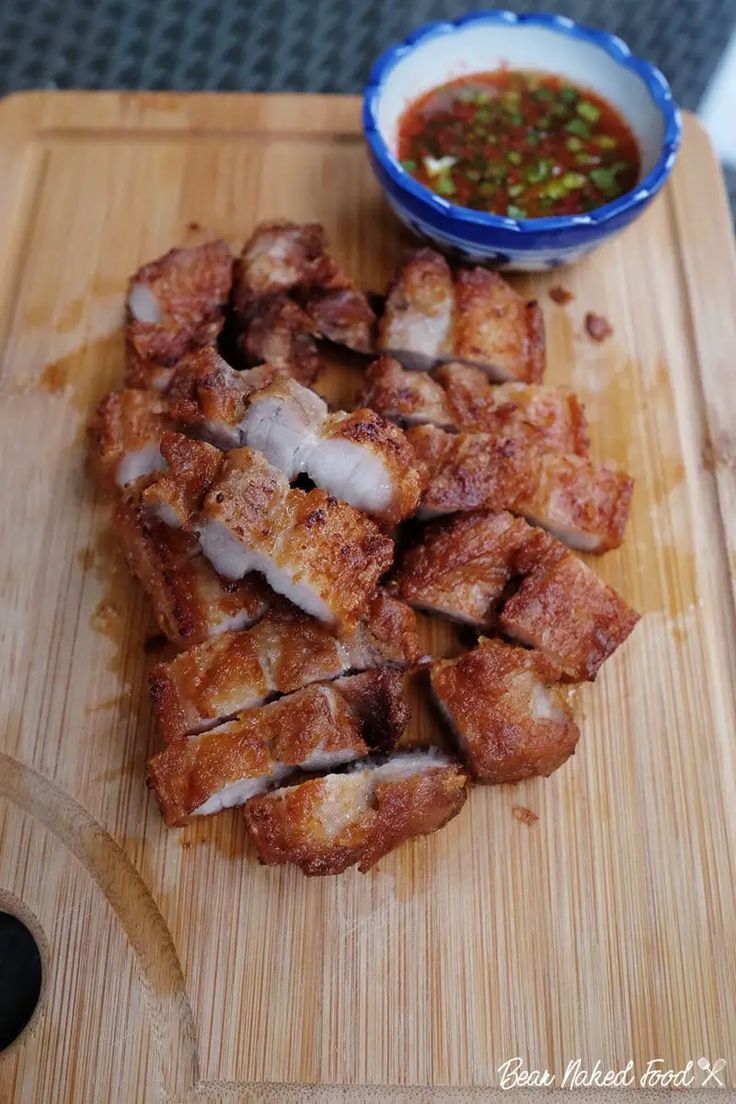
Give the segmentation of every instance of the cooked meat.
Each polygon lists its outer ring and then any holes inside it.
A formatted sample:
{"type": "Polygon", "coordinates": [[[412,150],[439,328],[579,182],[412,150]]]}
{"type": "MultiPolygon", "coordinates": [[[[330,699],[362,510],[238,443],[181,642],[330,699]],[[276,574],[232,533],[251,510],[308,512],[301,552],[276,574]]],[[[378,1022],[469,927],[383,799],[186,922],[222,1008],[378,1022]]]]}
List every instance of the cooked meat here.
{"type": "Polygon", "coordinates": [[[368,518],[321,490],[303,491],[291,488],[283,475],[255,451],[246,448],[229,452],[220,476],[205,499],[201,535],[202,547],[218,571],[229,578],[239,578],[252,569],[263,573],[276,591],[285,595],[302,609],[324,621],[346,628],[355,626],[373,595],[380,577],[392,561],[393,545],[368,518]]]}
{"type": "Polygon", "coordinates": [[[314,336],[318,328],[310,316],[285,293],[270,297],[254,299],[240,321],[238,345],[250,363],[255,364],[263,362],[305,384],[311,384],[319,371],[320,363],[314,336]]]}
{"type": "Polygon", "coordinates": [[[613,334],[613,328],[607,318],[593,312],[587,312],[585,316],[584,323],[585,329],[588,335],[595,341],[599,343],[603,341],[613,334]]]}
{"type": "Polygon", "coordinates": [[[535,455],[523,441],[510,437],[493,436],[488,434],[451,434],[428,424],[410,428],[405,436],[415,452],[424,487],[419,506],[419,517],[429,517],[480,508],[514,510],[520,498],[530,498],[535,484],[535,455]]]}
{"type": "Polygon", "coordinates": [[[542,532],[532,530],[523,519],[512,517],[508,512],[492,513],[480,511],[460,515],[428,525],[424,530],[420,542],[406,551],[391,586],[392,592],[415,608],[483,628],[495,626],[495,607],[510,580],[517,572],[516,561],[519,551],[535,532],[542,541],[550,540],[542,532]]]}
{"type": "Polygon", "coordinates": [[[284,600],[276,599],[267,613],[251,630],[221,634],[155,667],[150,678],[151,694],[162,737],[166,740],[203,731],[245,710],[261,704],[272,694],[288,694],[311,683],[333,679],[352,671],[392,665],[403,667],[417,662],[419,651],[415,617],[410,608],[380,592],[370,605],[368,617],[351,633],[335,637],[326,626],[284,600]]]}
{"type": "Polygon", "coordinates": [[[188,352],[215,343],[222,327],[225,307],[232,285],[233,256],[224,241],[214,241],[197,247],[172,250],[161,258],[142,267],[131,279],[128,293],[126,333],[126,383],[130,386],[162,390],[167,386],[175,363],[188,352]]]}
{"type": "Polygon", "coordinates": [[[362,353],[370,353],[374,347],[374,330],[376,318],[365,293],[357,289],[353,282],[342,276],[323,289],[309,289],[299,297],[321,336],[335,343],[362,353]]]}
{"type": "Polygon", "coordinates": [[[382,764],[358,765],[347,773],[327,775],[252,798],[245,806],[245,819],[262,863],[273,866],[292,862],[308,875],[335,875],[356,864],[362,873],[411,837],[434,832],[459,813],[467,798],[468,778],[460,766],[438,752],[408,752],[397,755],[382,764]]]}
{"type": "Polygon", "coordinates": [[[569,708],[566,691],[560,685],[561,669],[539,652],[511,646],[499,640],[481,638],[478,647],[453,660],[438,660],[431,667],[431,681],[436,700],[454,732],[463,757],[473,777],[481,783],[507,783],[538,775],[548,776],[573,754],[580,735],[569,708]]]}
{"type": "Polygon", "coordinates": [[[456,429],[456,416],[449,403],[442,385],[426,373],[406,370],[393,357],[381,356],[366,368],[364,385],[359,401],[385,417],[405,425],[433,424],[444,429],[456,429]]]}
{"type": "Polygon", "coordinates": [[[171,414],[181,424],[219,448],[224,449],[238,447],[242,442],[242,422],[250,396],[279,375],[270,365],[261,365],[239,373],[224,361],[213,348],[205,348],[181,360],[177,367],[166,393],[171,414]]]}
{"type": "MultiPolygon", "coordinates": [[[[475,431],[517,437],[550,451],[574,453],[583,456],[588,456],[589,444],[583,407],[569,388],[519,383],[492,384],[482,370],[466,365],[454,363],[441,366],[435,373],[435,378],[444,389],[456,428],[467,431],[475,431]]],[[[436,421],[428,417],[425,421],[436,421]]]]}
{"type": "Polygon", "coordinates": [[[148,762],[147,783],[154,790],[166,825],[181,825],[191,817],[210,814],[241,804],[295,770],[324,770],[366,756],[373,748],[392,749],[403,732],[409,715],[401,691],[401,677],[397,672],[373,671],[325,685],[314,685],[258,708],[247,710],[231,721],[197,735],[175,739],[148,762]],[[361,711],[363,701],[372,700],[375,714],[383,719],[383,726],[367,722],[361,711]],[[356,681],[361,680],[361,708],[355,707],[356,681]]]}
{"type": "Polygon", "coordinates": [[[364,409],[348,414],[341,412],[328,415],[325,402],[311,390],[286,377],[281,377],[252,396],[240,425],[244,443],[260,452],[290,480],[303,471],[319,486],[357,508],[373,514],[385,523],[394,524],[414,511],[419,498],[420,481],[413,452],[402,431],[373,411],[364,409]]]}
{"type": "Polygon", "coordinates": [[[499,628],[522,643],[538,648],[572,679],[593,679],[604,660],[628,637],[639,616],[580,559],[552,536],[507,513],[494,514],[480,511],[427,525],[420,543],[406,552],[389,590],[414,607],[429,611],[485,629],[499,628]]]}
{"type": "Polygon", "coordinates": [[[378,350],[398,358],[407,368],[427,370],[444,361],[462,361],[478,366],[495,381],[540,382],[544,369],[545,346],[543,317],[537,302],[527,302],[499,275],[482,268],[459,269],[454,278],[445,258],[427,248],[408,253],[388,294],[384,313],[378,328],[378,350]]]}
{"type": "Polygon", "coordinates": [[[133,575],[139,580],[150,599],[160,628],[169,639],[181,647],[201,642],[211,636],[251,625],[265,613],[269,603],[269,591],[258,576],[251,576],[234,583],[220,578],[201,554],[196,539],[190,534],[171,528],[150,516],[137,497],[132,496],[117,503],[113,516],[113,526],[133,575]]]}
{"type": "Polygon", "coordinates": [[[187,437],[177,432],[165,431],[160,438],[160,451],[167,466],[163,474],[149,484],[142,492],[142,501],[152,514],[167,525],[191,530],[197,515],[201,509],[204,496],[217,475],[223,461],[223,453],[207,443],[187,437]]]}
{"type": "Polygon", "coordinates": [[[166,462],[160,450],[162,431],[171,424],[165,402],[157,394],[135,389],[127,389],[117,392],[111,392],[102,399],[88,428],[88,436],[90,455],[99,482],[109,490],[127,486],[143,477],[165,468],[166,462]]]}
{"type": "Polygon", "coordinates": [[[599,553],[617,547],[622,543],[633,487],[633,479],[626,473],[605,464],[597,464],[576,455],[546,454],[540,457],[536,466],[536,486],[528,497],[523,494],[513,508],[534,523],[542,526],[571,547],[584,551],[599,553]]]}
{"type": "Polygon", "coordinates": [[[543,315],[536,301],[527,302],[497,273],[478,267],[473,269],[459,269],[455,279],[455,313],[453,358],[479,367],[493,379],[499,381],[514,380],[532,383],[541,381],[544,372],[545,344],[543,315]]]}
{"type": "Polygon", "coordinates": [[[560,551],[561,546],[551,538],[552,543],[536,563],[523,565],[525,576],[518,590],[505,604],[500,614],[500,624],[508,635],[543,652],[561,667],[569,678],[593,680],[602,664],[630,634],[639,619],[639,614],[633,610],[583,562],[570,552],[560,551]]]}
{"type": "Polygon", "coordinates": [[[408,252],[388,294],[383,315],[379,321],[377,346],[380,351],[396,357],[411,369],[428,370],[437,362],[452,356],[453,338],[454,293],[452,273],[444,257],[427,247],[408,252]]]}

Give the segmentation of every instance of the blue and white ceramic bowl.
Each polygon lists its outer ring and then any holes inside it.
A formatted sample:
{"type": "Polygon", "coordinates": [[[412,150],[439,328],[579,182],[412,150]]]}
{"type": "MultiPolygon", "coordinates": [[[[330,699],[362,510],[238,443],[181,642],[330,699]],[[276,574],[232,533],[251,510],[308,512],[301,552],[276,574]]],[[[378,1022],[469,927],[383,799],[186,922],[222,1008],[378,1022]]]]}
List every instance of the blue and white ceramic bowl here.
{"type": "Polygon", "coordinates": [[[664,76],[653,65],[634,56],[622,40],[610,34],[579,25],[568,18],[549,14],[517,15],[506,10],[472,14],[456,21],[429,23],[386,52],[375,62],[364,95],[364,128],[374,170],[393,210],[412,230],[441,249],[463,259],[519,270],[540,270],[575,261],[601,244],[641,214],[664,184],[674,164],[681,137],[680,115],[664,76]],[[633,130],[640,147],[642,166],[640,182],[631,192],[586,214],[521,220],[484,213],[454,205],[416,181],[397,161],[398,125],[405,108],[420,95],[438,85],[466,74],[494,70],[505,64],[513,68],[542,70],[562,75],[575,84],[592,89],[617,108],[633,130]]]}

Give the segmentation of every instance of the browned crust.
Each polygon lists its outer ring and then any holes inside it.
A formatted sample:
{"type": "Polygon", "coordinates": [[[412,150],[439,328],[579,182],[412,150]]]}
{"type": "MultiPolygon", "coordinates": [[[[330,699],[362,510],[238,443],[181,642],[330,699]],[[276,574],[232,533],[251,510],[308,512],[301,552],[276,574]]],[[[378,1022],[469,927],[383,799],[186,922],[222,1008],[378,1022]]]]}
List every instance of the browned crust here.
{"type": "Polygon", "coordinates": [[[327,240],[323,226],[318,223],[297,224],[285,219],[260,223],[244,246],[240,257],[236,263],[232,302],[235,312],[246,313],[254,298],[288,292],[297,287],[329,284],[334,277],[337,265],[326,253],[327,240]],[[274,243],[278,243],[277,252],[272,252],[274,243]]]}
{"type": "Polygon", "coordinates": [[[428,423],[449,429],[455,426],[455,418],[441,385],[425,373],[406,371],[396,359],[384,355],[372,362],[366,369],[359,402],[375,410],[383,416],[406,425],[428,423]]]}
{"type": "Polygon", "coordinates": [[[338,679],[333,685],[347,702],[358,722],[361,736],[372,749],[388,752],[395,747],[408,724],[410,712],[404,693],[404,677],[402,672],[388,668],[379,668],[338,679]]]}
{"type": "MultiPolygon", "coordinates": [[[[467,775],[457,764],[422,771],[404,778],[379,782],[373,791],[370,802],[355,801],[354,819],[332,840],[321,827],[320,815],[324,803],[333,800],[335,777],[310,780],[289,789],[253,798],[245,806],[245,818],[261,862],[268,865],[295,864],[307,875],[336,875],[355,864],[364,873],[387,854],[412,837],[437,831],[461,811],[467,796],[467,775]]],[[[344,801],[351,801],[350,775],[337,783],[345,792],[344,801]]]]}
{"type": "Polygon", "coordinates": [[[550,551],[532,566],[517,593],[510,598],[501,612],[500,623],[508,634],[543,651],[562,667],[568,678],[593,680],[602,664],[629,635],[639,619],[639,614],[628,606],[621,597],[576,556],[569,552],[560,553],[555,540],[550,551]]]}
{"type": "Polygon", "coordinates": [[[579,737],[564,690],[559,685],[560,669],[541,653],[508,645],[498,640],[481,639],[479,646],[454,660],[441,660],[434,663],[430,674],[433,691],[456,734],[465,760],[474,777],[484,783],[516,782],[535,775],[548,776],[572,755],[579,737]],[[544,702],[544,711],[536,709],[539,694],[544,702]]]}
{"type": "Polygon", "coordinates": [[[454,300],[452,273],[446,260],[440,253],[428,248],[406,251],[401,265],[388,292],[383,313],[378,323],[376,347],[379,351],[400,354],[403,360],[416,358],[418,367],[430,367],[439,358],[451,353],[452,315],[454,300]],[[450,313],[450,327],[438,326],[436,321],[450,313]],[[435,332],[436,340],[428,341],[428,330],[435,332]]]}
{"type": "Polygon", "coordinates": [[[172,416],[185,425],[203,431],[210,422],[222,423],[227,426],[237,425],[242,418],[249,398],[253,391],[266,384],[278,374],[267,365],[245,372],[237,372],[212,348],[204,348],[183,358],[178,365],[166,393],[166,397],[172,416]]]}
{"type": "Polygon", "coordinates": [[[498,273],[478,267],[471,269],[460,269],[455,275],[455,317],[453,355],[458,359],[480,364],[498,379],[540,382],[544,371],[545,351],[544,321],[541,310],[535,301],[526,302],[498,273]]]}
{"type": "Polygon", "coordinates": [[[224,312],[232,284],[233,257],[225,242],[218,240],[194,247],[172,249],[162,257],[145,265],[131,277],[129,288],[138,282],[150,287],[160,305],[165,320],[161,324],[136,321],[128,311],[125,340],[126,356],[126,384],[135,387],[154,387],[159,389],[167,383],[166,369],[170,369],[185,354],[195,349],[215,343],[223,324],[224,312]]]}
{"type": "Polygon", "coordinates": [[[280,294],[266,298],[258,298],[249,303],[241,322],[242,329],[238,339],[239,346],[250,364],[266,363],[306,385],[312,384],[320,368],[320,361],[313,335],[317,328],[311,317],[286,294],[280,294]]]}
{"type": "MultiPolygon", "coordinates": [[[[361,634],[360,646],[362,651],[371,650],[376,665],[383,664],[393,664],[400,667],[410,667],[418,662],[422,654],[418,633],[416,615],[409,605],[395,599],[380,587],[370,602],[367,619],[358,626],[357,632],[361,634]]],[[[343,641],[351,656],[350,641],[343,641]]]]}
{"type": "Polygon", "coordinates": [[[119,464],[125,455],[159,439],[163,431],[170,423],[166,404],[158,395],[130,388],[119,391],[109,392],[99,403],[87,430],[89,453],[94,472],[100,484],[107,489],[114,491],[117,487],[116,476],[119,464]]]}
{"type": "Polygon", "coordinates": [[[303,306],[321,335],[330,341],[362,353],[370,353],[374,347],[374,333],[376,318],[365,294],[354,286],[346,277],[342,276],[329,287],[308,289],[301,299],[303,306]]]}
{"type": "Polygon", "coordinates": [[[161,452],[168,464],[168,470],[148,485],[141,494],[144,504],[153,511],[166,511],[168,524],[172,524],[174,516],[179,527],[191,530],[195,519],[200,510],[206,493],[218,474],[224,458],[221,451],[208,444],[168,430],[161,437],[161,452]]]}

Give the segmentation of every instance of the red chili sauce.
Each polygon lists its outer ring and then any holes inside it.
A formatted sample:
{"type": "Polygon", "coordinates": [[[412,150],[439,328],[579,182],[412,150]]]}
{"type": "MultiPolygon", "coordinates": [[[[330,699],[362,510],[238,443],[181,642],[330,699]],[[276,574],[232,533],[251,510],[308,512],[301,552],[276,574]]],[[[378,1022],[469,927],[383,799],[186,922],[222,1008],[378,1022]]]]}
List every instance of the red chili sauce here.
{"type": "Polygon", "coordinates": [[[405,170],[427,187],[458,205],[519,219],[584,213],[617,198],[635,186],[640,173],[640,155],[635,136],[617,111],[596,93],[575,86],[560,76],[538,72],[504,69],[460,78],[431,90],[408,107],[399,124],[399,158],[405,170]]]}

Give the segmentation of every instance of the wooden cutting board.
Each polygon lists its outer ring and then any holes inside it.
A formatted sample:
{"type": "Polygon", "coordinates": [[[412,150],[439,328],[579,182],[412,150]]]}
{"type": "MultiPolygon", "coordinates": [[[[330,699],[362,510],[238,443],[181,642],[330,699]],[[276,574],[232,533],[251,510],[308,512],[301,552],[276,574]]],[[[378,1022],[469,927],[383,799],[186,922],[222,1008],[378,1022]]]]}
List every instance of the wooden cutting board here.
{"type": "MultiPolygon", "coordinates": [[[[121,317],[127,276],[173,245],[221,234],[237,248],[260,218],[279,216],[323,221],[340,260],[364,287],[382,289],[407,239],[379,196],[362,146],[357,99],[343,97],[44,93],[11,98],[0,105],[1,533],[0,906],[24,916],[42,945],[46,979],[37,1020],[0,1062],[0,1099],[29,1102],[218,1099],[367,1099],[367,1090],[318,1086],[379,1086],[370,1099],[476,1099],[470,1088],[499,1085],[498,1065],[514,1056],[561,1079],[569,1061],[619,1070],[631,1059],[638,1077],[654,1057],[676,1070],[701,1057],[728,1060],[723,1076],[736,1081],[736,867],[736,626],[733,579],[736,571],[736,264],[722,183],[707,138],[691,117],[673,181],[640,222],[574,270],[517,281],[541,299],[547,322],[550,381],[571,383],[588,406],[594,455],[622,463],[637,477],[626,545],[595,566],[644,615],[632,638],[577,698],[583,736],[576,758],[547,781],[475,790],[464,813],[443,832],[404,847],[369,874],[308,880],[293,870],[259,868],[237,811],[167,832],[143,783],[144,760],[158,746],[145,689],[151,614],[122,567],[108,533],[109,508],[84,471],[83,425],[98,397],[122,380],[121,317]],[[613,338],[598,346],[583,333],[585,311],[603,312],[614,326],[613,338]],[[559,281],[575,293],[574,303],[560,308],[546,294],[559,281]],[[398,1086],[430,1086],[435,1092],[400,1094],[398,1086]]],[[[325,390],[341,403],[350,399],[359,374],[355,365],[329,372],[325,390]]],[[[432,622],[424,641],[438,652],[457,646],[451,630],[432,622]]],[[[429,733],[435,722],[418,694],[414,736],[429,733]]]]}

